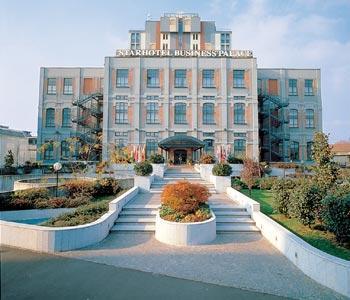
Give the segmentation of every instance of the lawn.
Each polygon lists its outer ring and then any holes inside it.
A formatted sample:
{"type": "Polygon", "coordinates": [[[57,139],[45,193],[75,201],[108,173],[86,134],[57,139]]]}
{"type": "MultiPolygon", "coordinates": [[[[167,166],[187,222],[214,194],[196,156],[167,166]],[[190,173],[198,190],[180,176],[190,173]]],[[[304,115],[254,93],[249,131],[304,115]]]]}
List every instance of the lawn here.
{"type": "MultiPolygon", "coordinates": [[[[259,202],[260,206],[261,212],[267,215],[286,228],[313,246],[329,254],[348,260],[350,260],[350,249],[337,245],[334,235],[331,233],[326,231],[318,230],[313,226],[310,228],[307,226],[302,225],[299,221],[294,218],[289,218],[281,214],[274,212],[272,205],[272,192],[267,190],[253,189],[250,197],[259,202]]],[[[242,190],[243,193],[249,196],[249,190],[242,190]]]]}

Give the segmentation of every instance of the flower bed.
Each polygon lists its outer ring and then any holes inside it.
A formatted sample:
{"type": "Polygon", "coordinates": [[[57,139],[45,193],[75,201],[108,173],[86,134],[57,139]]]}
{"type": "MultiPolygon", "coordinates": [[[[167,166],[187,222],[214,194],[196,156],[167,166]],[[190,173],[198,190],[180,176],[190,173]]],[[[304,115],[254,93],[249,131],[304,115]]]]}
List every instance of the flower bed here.
{"type": "Polygon", "coordinates": [[[177,245],[193,245],[206,243],[212,241],[216,236],[216,225],[215,216],[209,208],[207,201],[210,195],[207,187],[199,184],[193,184],[187,181],[181,181],[174,184],[170,184],[165,187],[161,197],[162,205],[156,219],[156,238],[160,241],[168,244],[177,245]]]}

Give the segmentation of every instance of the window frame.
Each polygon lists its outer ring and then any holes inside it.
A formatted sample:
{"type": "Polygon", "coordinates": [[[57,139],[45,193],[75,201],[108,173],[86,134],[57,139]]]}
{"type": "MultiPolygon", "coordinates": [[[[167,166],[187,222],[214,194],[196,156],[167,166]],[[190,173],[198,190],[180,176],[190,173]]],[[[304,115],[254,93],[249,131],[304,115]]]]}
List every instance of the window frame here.
{"type": "Polygon", "coordinates": [[[213,69],[203,69],[202,72],[202,88],[215,88],[215,70],[213,69]]]}
{"type": "Polygon", "coordinates": [[[147,74],[146,82],[147,88],[159,88],[160,86],[160,77],[159,79],[160,74],[159,69],[147,69],[147,74]],[[151,74],[154,73],[153,75],[157,75],[153,77],[152,78],[151,74]]]}
{"type": "Polygon", "coordinates": [[[44,160],[53,160],[54,158],[54,145],[52,141],[45,141],[45,144],[48,144],[48,147],[45,149],[44,154],[44,160]]]}
{"type": "Polygon", "coordinates": [[[289,119],[289,124],[288,122],[289,128],[299,128],[299,113],[298,109],[291,109],[290,108],[288,117],[289,119]],[[292,114],[292,112],[296,112],[296,114],[292,114]]]}
{"type": "Polygon", "coordinates": [[[47,81],[47,94],[50,95],[56,95],[57,93],[57,78],[48,78],[47,81]],[[51,85],[50,82],[51,80],[54,81],[54,85],[51,85]],[[50,88],[53,87],[55,88],[50,88]]]}
{"type": "Polygon", "coordinates": [[[298,87],[297,79],[289,79],[288,82],[288,95],[291,96],[298,96],[298,90],[297,85],[298,87]]]}
{"type": "Polygon", "coordinates": [[[174,72],[174,87],[177,88],[187,88],[187,70],[185,69],[175,69],[174,72]],[[182,75],[180,76],[176,76],[180,73],[182,73],[182,75]]]}
{"type": "Polygon", "coordinates": [[[55,112],[56,114],[55,108],[46,108],[45,113],[45,128],[55,128],[55,112]],[[48,116],[49,116],[48,112],[52,113],[52,117],[51,115],[49,119],[48,116]]]}
{"type": "Polygon", "coordinates": [[[117,102],[115,106],[115,124],[128,124],[128,103],[126,102],[117,102]]]}
{"type": "Polygon", "coordinates": [[[202,123],[205,125],[215,125],[215,107],[214,103],[204,103],[202,109],[202,123]],[[209,106],[211,108],[213,108],[208,110],[209,106]]]}
{"type": "Polygon", "coordinates": [[[234,124],[240,125],[244,125],[246,124],[245,115],[245,104],[243,103],[234,103],[234,124]]]}
{"type": "Polygon", "coordinates": [[[305,112],[305,128],[315,128],[315,113],[314,109],[306,109],[305,112]],[[309,113],[312,112],[311,114],[309,113]]]}
{"type": "Polygon", "coordinates": [[[233,88],[245,88],[245,70],[241,69],[236,69],[238,70],[233,70],[233,88]]]}
{"type": "Polygon", "coordinates": [[[128,88],[129,86],[129,69],[123,68],[121,69],[116,69],[116,87],[119,88],[128,88]],[[119,76],[118,72],[119,73],[125,73],[126,71],[126,76],[119,76]]]}
{"type": "Polygon", "coordinates": [[[62,109],[62,122],[61,126],[64,128],[70,128],[71,126],[71,109],[66,107],[62,109]],[[69,112],[67,113],[65,115],[65,112],[69,112]],[[68,117],[68,121],[67,119],[68,117]]]}
{"type": "Polygon", "coordinates": [[[147,102],[146,105],[146,124],[159,124],[159,106],[158,102],[147,102]]]}
{"type": "Polygon", "coordinates": [[[158,143],[157,139],[146,139],[146,149],[145,153],[146,155],[146,159],[150,157],[152,155],[158,153],[158,143]]]}
{"type": "Polygon", "coordinates": [[[234,139],[233,147],[234,157],[244,157],[246,153],[246,148],[247,144],[246,143],[246,139],[240,138],[238,139],[234,139]]]}
{"type": "Polygon", "coordinates": [[[304,96],[314,96],[313,83],[313,79],[305,79],[304,82],[304,96]],[[307,83],[311,83],[311,86],[307,84],[307,83]]]}
{"type": "Polygon", "coordinates": [[[66,95],[73,95],[73,78],[64,78],[63,83],[63,94],[66,95]],[[65,83],[68,82],[69,82],[69,80],[71,84],[69,85],[65,83]]]}
{"type": "Polygon", "coordinates": [[[298,161],[300,158],[300,143],[296,141],[292,141],[290,144],[290,158],[293,162],[293,160],[298,161]]]}
{"type": "Polygon", "coordinates": [[[186,107],[187,107],[186,103],[182,102],[176,102],[174,106],[174,124],[187,124],[187,118],[186,114],[187,110],[186,107]]]}

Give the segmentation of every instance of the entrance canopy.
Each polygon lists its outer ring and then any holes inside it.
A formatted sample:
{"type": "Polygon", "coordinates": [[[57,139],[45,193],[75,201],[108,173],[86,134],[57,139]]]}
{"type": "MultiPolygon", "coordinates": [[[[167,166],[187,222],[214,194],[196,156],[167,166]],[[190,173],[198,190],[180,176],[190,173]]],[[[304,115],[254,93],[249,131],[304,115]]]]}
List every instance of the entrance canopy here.
{"type": "Polygon", "coordinates": [[[190,148],[194,150],[202,149],[205,145],[205,143],[198,139],[194,137],[185,135],[176,135],[167,138],[159,142],[158,145],[161,149],[166,150],[177,148],[190,148]]]}

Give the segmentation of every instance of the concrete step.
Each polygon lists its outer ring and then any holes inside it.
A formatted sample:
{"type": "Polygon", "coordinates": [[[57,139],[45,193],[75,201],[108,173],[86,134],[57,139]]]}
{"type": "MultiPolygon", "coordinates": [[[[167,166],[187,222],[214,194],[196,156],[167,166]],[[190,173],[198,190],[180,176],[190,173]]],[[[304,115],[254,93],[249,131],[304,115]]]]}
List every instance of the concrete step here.
{"type": "Polygon", "coordinates": [[[122,208],[128,210],[133,209],[158,209],[160,206],[160,204],[128,204],[122,208]]]}
{"type": "Polygon", "coordinates": [[[219,224],[225,224],[229,225],[231,223],[235,223],[233,224],[239,223],[243,224],[244,223],[255,225],[255,221],[250,218],[246,217],[227,217],[217,216],[216,219],[216,223],[219,224]]]}
{"type": "Polygon", "coordinates": [[[150,209],[133,209],[127,210],[123,209],[120,213],[119,216],[147,216],[156,215],[158,210],[156,209],[148,210],[150,209]]]}
{"type": "Polygon", "coordinates": [[[115,221],[115,225],[117,223],[143,223],[154,224],[156,220],[156,219],[155,215],[146,215],[142,216],[121,216],[115,221]]]}
{"type": "Polygon", "coordinates": [[[254,225],[246,224],[217,224],[216,228],[217,232],[229,233],[230,232],[257,232],[261,231],[254,225]]]}
{"type": "Polygon", "coordinates": [[[154,232],[155,230],[155,225],[145,224],[132,223],[128,224],[120,224],[114,225],[111,229],[111,231],[124,232],[154,232]]]}
{"type": "Polygon", "coordinates": [[[225,217],[250,217],[250,214],[248,212],[244,211],[217,211],[213,210],[216,217],[220,216],[225,217]]]}
{"type": "MultiPolygon", "coordinates": [[[[164,189],[162,188],[151,188],[150,193],[155,193],[155,194],[159,193],[159,194],[163,192],[164,189]]],[[[209,189],[209,192],[212,194],[217,194],[217,191],[214,189],[209,189]]]]}
{"type": "Polygon", "coordinates": [[[242,207],[234,206],[221,205],[213,204],[209,204],[211,209],[215,212],[218,211],[216,212],[228,211],[226,212],[239,211],[246,211],[246,208],[242,207]]]}
{"type": "MultiPolygon", "coordinates": [[[[167,180],[157,181],[159,180],[152,182],[152,186],[155,185],[160,185],[173,184],[179,182],[178,180],[167,180]]],[[[192,183],[196,183],[208,186],[213,186],[215,185],[211,183],[203,180],[196,180],[192,183]]]]}

